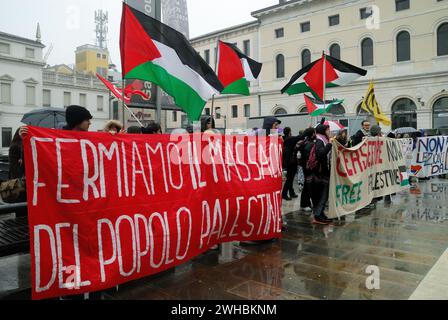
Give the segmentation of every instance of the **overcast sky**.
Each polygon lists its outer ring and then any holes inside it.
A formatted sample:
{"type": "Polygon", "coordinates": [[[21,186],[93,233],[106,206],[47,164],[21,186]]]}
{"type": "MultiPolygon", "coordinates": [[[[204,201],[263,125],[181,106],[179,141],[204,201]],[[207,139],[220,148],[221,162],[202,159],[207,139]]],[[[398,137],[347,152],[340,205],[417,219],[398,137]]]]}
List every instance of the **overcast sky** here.
{"type": "MultiPolygon", "coordinates": [[[[74,64],[74,52],[76,47],[87,43],[94,44],[95,38],[94,11],[98,9],[108,10],[109,14],[109,27],[108,44],[112,60],[115,64],[120,65],[119,46],[119,30],[121,15],[121,0],[19,0],[15,1],[5,0],[0,0],[0,31],[10,33],[28,38],[35,39],[35,34],[37,23],[41,24],[42,41],[47,47],[44,54],[52,42],[54,48],[49,58],[48,63],[53,65],[62,63],[69,64],[74,64]]],[[[278,0],[187,0],[189,13],[190,36],[193,37],[216,30],[247,22],[254,19],[249,14],[256,10],[278,3],[278,0]]]]}

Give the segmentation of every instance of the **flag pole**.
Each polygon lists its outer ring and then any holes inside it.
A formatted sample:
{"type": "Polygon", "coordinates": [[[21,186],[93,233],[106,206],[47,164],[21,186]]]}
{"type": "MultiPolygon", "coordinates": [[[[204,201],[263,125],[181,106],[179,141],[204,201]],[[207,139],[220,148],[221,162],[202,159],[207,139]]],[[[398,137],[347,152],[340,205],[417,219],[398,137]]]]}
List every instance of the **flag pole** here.
{"type": "Polygon", "coordinates": [[[123,106],[124,107],[123,111],[123,113],[125,108],[137,122],[142,128],[144,127],[140,120],[138,119],[132,111],[127,105],[124,101],[125,100],[122,100],[123,106]]]}
{"type": "Polygon", "coordinates": [[[323,97],[323,101],[324,109],[326,112],[326,61],[325,50],[323,50],[323,57],[322,55],[323,63],[323,97]]]}
{"type": "MultiPolygon", "coordinates": [[[[215,52],[214,70],[214,71],[216,75],[217,69],[217,62],[219,55],[219,44],[220,38],[218,35],[217,40],[217,44],[215,52]]],[[[214,116],[214,110],[215,94],[213,94],[212,97],[211,115],[213,118],[214,116]]]]}

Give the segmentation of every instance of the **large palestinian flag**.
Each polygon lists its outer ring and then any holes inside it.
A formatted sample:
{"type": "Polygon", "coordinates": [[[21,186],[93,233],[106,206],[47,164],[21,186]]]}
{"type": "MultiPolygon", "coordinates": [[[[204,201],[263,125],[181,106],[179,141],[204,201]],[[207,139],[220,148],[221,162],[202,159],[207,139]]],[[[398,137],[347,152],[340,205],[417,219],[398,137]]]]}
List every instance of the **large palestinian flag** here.
{"type": "Polygon", "coordinates": [[[262,64],[255,61],[242,53],[236,45],[220,41],[219,42],[218,62],[217,65],[218,69],[217,71],[219,80],[220,80],[224,87],[222,94],[239,94],[248,96],[250,95],[248,81],[255,81],[258,77],[262,68],[262,64]]]}
{"type": "Polygon", "coordinates": [[[315,61],[299,71],[293,76],[288,84],[283,88],[281,92],[291,95],[299,94],[308,92],[312,93],[314,97],[323,100],[324,74],[326,79],[325,83],[325,87],[336,87],[346,85],[367,74],[367,71],[327,55],[323,55],[321,59],[315,61]]]}
{"type": "Polygon", "coordinates": [[[191,46],[188,40],[180,33],[168,26],[123,3],[120,44],[123,74],[125,79],[137,79],[149,81],[160,86],[165,92],[173,97],[176,104],[184,110],[192,121],[199,120],[206,102],[215,94],[222,91],[223,87],[216,75],[210,67],[191,46]]]}
{"type": "Polygon", "coordinates": [[[309,115],[313,116],[311,117],[316,117],[322,115],[322,114],[330,112],[332,107],[339,105],[343,103],[343,100],[333,100],[324,102],[320,100],[314,99],[306,95],[304,95],[305,100],[309,115]]]}

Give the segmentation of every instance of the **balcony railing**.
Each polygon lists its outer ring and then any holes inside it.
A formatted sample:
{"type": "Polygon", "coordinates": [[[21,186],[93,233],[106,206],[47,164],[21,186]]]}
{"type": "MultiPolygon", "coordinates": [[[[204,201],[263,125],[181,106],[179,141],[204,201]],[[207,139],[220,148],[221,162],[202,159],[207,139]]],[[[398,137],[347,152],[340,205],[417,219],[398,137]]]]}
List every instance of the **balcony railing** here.
{"type": "Polygon", "coordinates": [[[99,89],[104,88],[104,85],[95,77],[77,74],[75,75],[68,75],[55,72],[51,71],[43,70],[43,83],[48,84],[68,85],[77,86],[87,88],[99,89]]]}

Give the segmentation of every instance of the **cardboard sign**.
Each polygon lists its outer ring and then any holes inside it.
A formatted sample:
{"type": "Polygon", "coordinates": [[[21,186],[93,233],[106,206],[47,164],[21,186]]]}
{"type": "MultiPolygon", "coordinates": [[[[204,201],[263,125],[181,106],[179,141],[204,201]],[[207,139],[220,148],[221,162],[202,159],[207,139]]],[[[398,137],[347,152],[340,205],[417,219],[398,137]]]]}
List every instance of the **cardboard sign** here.
{"type": "Polygon", "coordinates": [[[133,280],[155,274],[186,262],[217,244],[233,241],[265,240],[280,237],[282,226],[281,206],[282,166],[281,155],[282,145],[277,137],[262,137],[195,135],[170,136],[166,135],[112,135],[104,133],[88,133],[43,129],[30,127],[29,134],[24,140],[31,243],[32,287],[33,299],[38,299],[100,291],[133,280]]]}
{"type": "Polygon", "coordinates": [[[386,138],[368,138],[355,148],[347,149],[335,141],[333,144],[332,157],[332,167],[331,171],[329,203],[330,204],[328,218],[334,218],[341,217],[357,211],[365,207],[371,203],[374,198],[381,197],[402,191],[409,187],[409,177],[404,157],[402,151],[402,145],[400,141],[386,138]]]}

